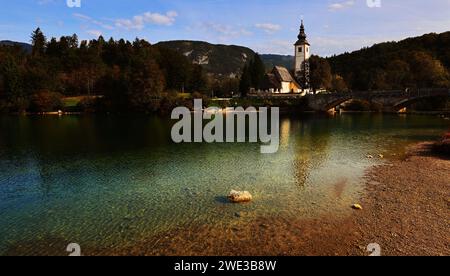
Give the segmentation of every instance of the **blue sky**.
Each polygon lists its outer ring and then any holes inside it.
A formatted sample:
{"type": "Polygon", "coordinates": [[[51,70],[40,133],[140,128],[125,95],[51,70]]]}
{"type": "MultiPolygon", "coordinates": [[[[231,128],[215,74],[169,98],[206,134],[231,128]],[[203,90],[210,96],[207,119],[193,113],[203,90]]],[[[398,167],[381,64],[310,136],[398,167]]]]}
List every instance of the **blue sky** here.
{"type": "Polygon", "coordinates": [[[159,41],[184,39],[189,40],[202,40],[215,43],[243,45],[262,53],[292,54],[301,18],[305,20],[306,30],[315,54],[324,56],[354,50],[380,42],[400,39],[425,33],[450,31],[450,0],[283,0],[127,0],[81,0],[81,7],[68,8],[66,0],[20,0],[12,1],[2,0],[2,7],[0,11],[0,41],[5,39],[28,42],[31,31],[39,25],[48,37],[55,37],[77,33],[81,39],[91,39],[101,34],[105,37],[123,38],[132,40],[136,37],[144,38],[154,43],[159,41]],[[369,7],[368,2],[375,3],[379,1],[382,7],[369,7]]]}

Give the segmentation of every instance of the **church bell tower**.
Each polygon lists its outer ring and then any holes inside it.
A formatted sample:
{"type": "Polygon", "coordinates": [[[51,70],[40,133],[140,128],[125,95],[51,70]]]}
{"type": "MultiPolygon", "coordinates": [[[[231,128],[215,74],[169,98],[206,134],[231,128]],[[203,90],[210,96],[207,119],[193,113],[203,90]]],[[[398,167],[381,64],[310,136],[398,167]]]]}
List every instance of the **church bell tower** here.
{"type": "Polygon", "coordinates": [[[309,89],[310,77],[310,72],[309,61],[311,54],[310,45],[307,39],[303,22],[302,19],[300,28],[300,32],[298,36],[298,41],[294,44],[295,48],[295,65],[294,70],[296,79],[299,80],[301,86],[303,90],[309,89]]]}

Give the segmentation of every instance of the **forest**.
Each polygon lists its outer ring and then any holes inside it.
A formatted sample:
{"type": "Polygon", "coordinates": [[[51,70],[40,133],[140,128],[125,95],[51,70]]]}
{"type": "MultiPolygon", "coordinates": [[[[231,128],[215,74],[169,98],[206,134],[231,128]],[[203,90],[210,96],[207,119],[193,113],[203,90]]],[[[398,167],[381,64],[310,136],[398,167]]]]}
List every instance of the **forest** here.
{"type": "Polygon", "coordinates": [[[102,37],[88,41],[79,41],[77,35],[47,39],[39,28],[31,34],[32,50],[28,53],[19,46],[0,46],[0,112],[43,112],[63,109],[63,98],[85,95],[76,108],[85,111],[137,111],[152,112],[177,104],[184,99],[178,95],[182,92],[197,93],[196,97],[203,97],[212,85],[221,86],[216,82],[210,81],[200,65],[192,64],[185,56],[166,48],[154,46],[144,40],[137,39],[131,43],[122,39],[117,41],[111,38],[107,41],[102,37]]]}
{"type": "Polygon", "coordinates": [[[410,38],[397,42],[390,42],[382,43],[353,52],[325,58],[315,56],[311,57],[311,85],[313,89],[326,88],[343,92],[346,90],[359,91],[382,90],[398,90],[422,88],[450,88],[450,32],[438,34],[427,34],[420,37],[410,38]],[[333,87],[333,82],[340,81],[338,87],[333,87]]]}

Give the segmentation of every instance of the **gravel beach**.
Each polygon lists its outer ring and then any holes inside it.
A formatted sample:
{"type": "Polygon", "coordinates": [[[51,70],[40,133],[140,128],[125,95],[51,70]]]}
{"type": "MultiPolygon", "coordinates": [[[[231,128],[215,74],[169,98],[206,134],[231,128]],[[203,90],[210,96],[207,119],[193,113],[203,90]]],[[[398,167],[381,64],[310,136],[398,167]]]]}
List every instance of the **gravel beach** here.
{"type": "Polygon", "coordinates": [[[255,220],[239,222],[233,227],[194,227],[190,229],[179,229],[142,244],[138,247],[128,248],[113,253],[119,255],[137,254],[142,255],[246,255],[257,256],[298,255],[369,256],[368,245],[375,243],[380,246],[381,255],[403,256],[412,255],[450,255],[450,160],[432,154],[430,148],[433,143],[421,143],[410,148],[406,156],[400,159],[387,161],[385,164],[371,168],[365,178],[367,182],[365,195],[361,199],[362,210],[355,210],[346,218],[296,219],[259,218],[255,220]]]}

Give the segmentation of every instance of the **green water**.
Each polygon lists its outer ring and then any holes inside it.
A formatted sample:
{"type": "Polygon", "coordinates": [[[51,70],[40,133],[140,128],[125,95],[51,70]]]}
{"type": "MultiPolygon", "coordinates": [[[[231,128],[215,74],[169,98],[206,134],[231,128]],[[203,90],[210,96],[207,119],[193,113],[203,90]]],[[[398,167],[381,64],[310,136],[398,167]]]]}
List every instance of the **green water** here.
{"type": "Polygon", "coordinates": [[[249,219],[259,217],[294,217],[317,218],[324,215],[345,216],[349,211],[349,205],[356,202],[363,192],[365,169],[385,161],[378,158],[368,159],[367,155],[383,154],[388,158],[401,154],[406,145],[419,141],[434,139],[449,127],[449,121],[433,116],[405,116],[395,115],[346,114],[334,116],[322,116],[282,117],[280,126],[281,142],[279,153],[262,156],[259,144],[173,144],[170,138],[171,120],[156,117],[92,116],[0,117],[0,256],[13,248],[27,254],[54,254],[41,244],[77,242],[86,247],[114,248],[133,245],[144,239],[178,228],[188,228],[194,225],[218,225],[226,227],[234,221],[238,212],[245,212],[249,219]],[[251,204],[235,205],[227,203],[225,197],[231,189],[248,190],[255,196],[251,204]]]}

